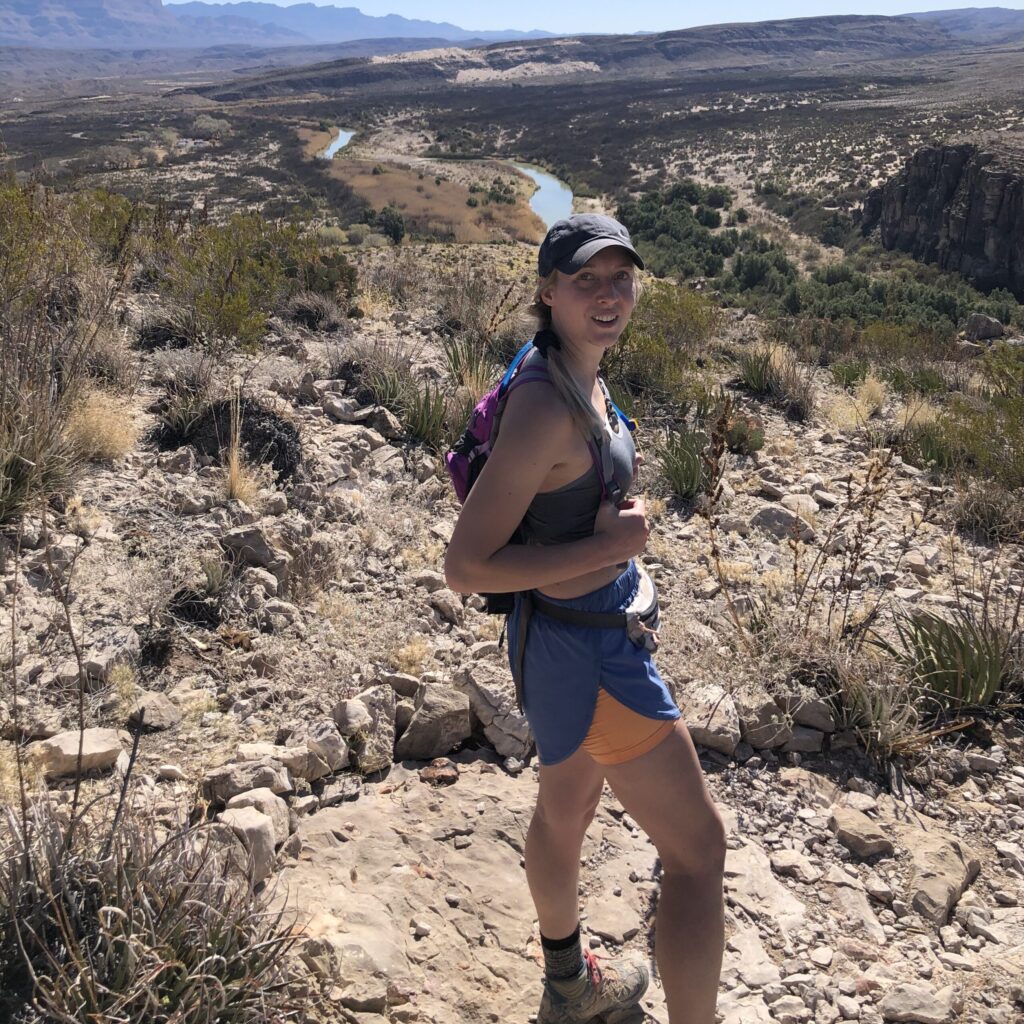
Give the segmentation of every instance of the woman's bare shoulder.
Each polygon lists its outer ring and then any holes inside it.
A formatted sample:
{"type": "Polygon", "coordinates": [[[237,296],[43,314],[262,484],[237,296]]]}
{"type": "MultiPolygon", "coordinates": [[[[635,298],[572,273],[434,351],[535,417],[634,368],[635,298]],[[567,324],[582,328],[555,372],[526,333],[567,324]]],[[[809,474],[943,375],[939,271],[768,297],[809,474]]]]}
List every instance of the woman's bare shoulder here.
{"type": "Polygon", "coordinates": [[[551,382],[542,378],[522,383],[508,394],[502,416],[498,438],[505,434],[514,434],[517,439],[528,440],[542,438],[548,443],[571,439],[573,425],[571,414],[551,382]]]}

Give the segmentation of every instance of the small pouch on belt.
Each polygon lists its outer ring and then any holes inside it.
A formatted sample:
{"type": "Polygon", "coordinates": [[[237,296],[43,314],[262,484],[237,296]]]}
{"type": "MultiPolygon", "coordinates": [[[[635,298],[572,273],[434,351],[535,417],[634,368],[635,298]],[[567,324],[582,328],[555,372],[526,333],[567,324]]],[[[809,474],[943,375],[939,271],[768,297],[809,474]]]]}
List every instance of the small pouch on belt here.
{"type": "Polygon", "coordinates": [[[639,582],[636,594],[625,612],[627,633],[633,643],[652,652],[656,651],[659,645],[660,613],[656,586],[647,572],[638,566],[639,582]]]}

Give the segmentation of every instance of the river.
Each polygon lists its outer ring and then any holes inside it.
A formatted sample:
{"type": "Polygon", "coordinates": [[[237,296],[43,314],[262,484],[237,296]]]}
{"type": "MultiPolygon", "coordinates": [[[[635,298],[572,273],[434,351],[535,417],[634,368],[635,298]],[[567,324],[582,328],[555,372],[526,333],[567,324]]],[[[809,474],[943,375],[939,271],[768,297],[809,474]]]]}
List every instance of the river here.
{"type": "Polygon", "coordinates": [[[513,163],[512,166],[529,177],[538,185],[538,189],[530,199],[530,207],[544,223],[546,228],[550,228],[556,221],[569,217],[572,213],[573,194],[568,185],[543,170],[527,164],[513,163]]]}
{"type": "Polygon", "coordinates": [[[356,133],[354,130],[338,129],[337,137],[333,140],[327,148],[319,154],[320,158],[329,161],[343,148],[350,142],[356,133]]]}

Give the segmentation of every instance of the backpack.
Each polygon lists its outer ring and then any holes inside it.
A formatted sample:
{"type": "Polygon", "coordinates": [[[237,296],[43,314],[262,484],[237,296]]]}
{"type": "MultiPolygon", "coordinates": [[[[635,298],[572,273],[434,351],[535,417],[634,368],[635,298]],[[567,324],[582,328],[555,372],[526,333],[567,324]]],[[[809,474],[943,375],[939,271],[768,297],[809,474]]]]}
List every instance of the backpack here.
{"type": "MultiPolygon", "coordinates": [[[[446,454],[444,459],[460,505],[464,502],[484,466],[496,440],[501,418],[509,393],[521,384],[549,379],[545,368],[537,366],[524,366],[525,360],[535,348],[533,338],[519,350],[496,387],[483,396],[474,408],[463,434],[446,454]]],[[[596,437],[587,443],[602,486],[602,496],[615,501],[621,499],[621,491],[613,479],[609,447],[603,438],[596,437]]],[[[515,593],[483,594],[486,612],[496,614],[508,614],[512,611],[515,593]]],[[[603,379],[598,379],[609,407],[633,432],[637,424],[622,412],[611,399],[603,379]]],[[[523,543],[521,532],[518,527],[509,543],[523,543]]]]}

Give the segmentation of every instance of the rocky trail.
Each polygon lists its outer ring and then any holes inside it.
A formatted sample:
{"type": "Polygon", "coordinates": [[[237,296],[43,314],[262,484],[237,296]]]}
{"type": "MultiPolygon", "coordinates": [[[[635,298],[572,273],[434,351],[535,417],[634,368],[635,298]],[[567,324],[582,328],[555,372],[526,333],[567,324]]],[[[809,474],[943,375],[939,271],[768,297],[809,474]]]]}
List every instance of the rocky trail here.
{"type": "MultiPolygon", "coordinates": [[[[188,444],[162,452],[144,443],[119,463],[90,469],[77,499],[50,523],[26,526],[20,556],[4,560],[0,585],[16,599],[14,660],[22,680],[17,728],[9,711],[1,724],[4,742],[26,741],[52,791],[60,798],[78,752],[72,696],[77,675],[50,576],[71,573],[70,612],[86,658],[89,789],[98,793],[117,785],[139,716],[147,728],[134,771],[138,801],[161,819],[176,821],[183,806],[219,824],[221,839],[251,861],[259,882],[298,912],[299,957],[340,1020],[358,1024],[529,1024],[540,1000],[540,948],[521,858],[537,782],[527,723],[517,714],[496,620],[446,588],[439,569],[457,510],[435,461],[409,444],[387,409],[359,405],[345,383],[310,371],[323,362],[326,339],[276,322],[277,352],[247,370],[247,388],[301,439],[301,464],[287,481],[269,479],[249,503],[224,497],[224,469],[188,444]]],[[[707,523],[668,504],[658,511],[647,562],[664,602],[664,646],[658,657],[699,748],[710,788],[728,824],[727,946],[720,1009],[725,1024],[1016,1024],[1024,1018],[1024,737],[1009,724],[939,741],[889,789],[833,704],[803,685],[772,677],[770,663],[737,656],[728,602],[709,560],[707,523]]],[[[812,552],[826,545],[839,556],[854,541],[856,495],[878,456],[863,436],[762,411],[769,441],[764,451],[730,460],[725,473],[718,543],[735,610],[776,598],[790,573],[793,534],[812,552]]],[[[985,567],[995,592],[1012,598],[1024,584],[1020,570],[992,550],[951,536],[935,510],[951,489],[894,458],[870,525],[870,543],[854,577],[857,602],[880,595],[906,606],[942,608],[956,601],[982,599],[968,572],[985,567]]],[[[649,956],[659,870],[653,848],[607,791],[584,848],[580,895],[585,936],[599,956],[649,956]]],[[[429,330],[413,314],[362,323],[359,337],[339,344],[421,338],[429,330]]],[[[143,435],[154,426],[159,388],[146,384],[131,413],[143,435]]],[[[630,1020],[666,1023],[658,982],[630,1020]]],[[[424,375],[439,375],[436,354],[423,353],[424,375]]],[[[12,601],[0,611],[5,636],[11,636],[12,601]]]]}

